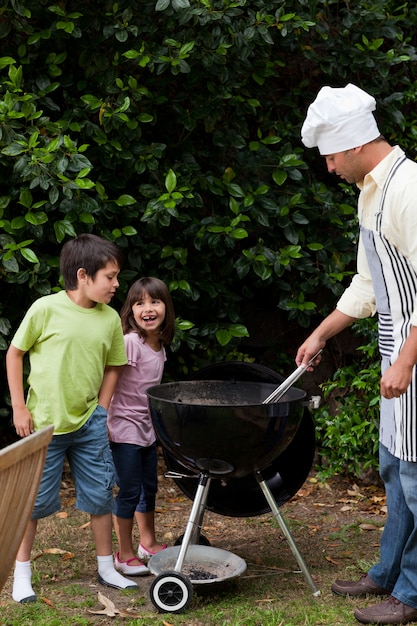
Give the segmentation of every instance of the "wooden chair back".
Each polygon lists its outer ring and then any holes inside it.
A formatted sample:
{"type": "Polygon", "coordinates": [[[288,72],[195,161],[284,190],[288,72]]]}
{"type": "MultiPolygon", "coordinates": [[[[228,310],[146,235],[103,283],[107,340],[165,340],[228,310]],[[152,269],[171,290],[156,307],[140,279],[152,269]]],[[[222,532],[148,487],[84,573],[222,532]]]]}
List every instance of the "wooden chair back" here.
{"type": "Polygon", "coordinates": [[[31,515],[41,478],[45,460],[47,448],[53,433],[53,426],[49,426],[0,450],[0,592],[4,585],[11,569],[31,515]]]}

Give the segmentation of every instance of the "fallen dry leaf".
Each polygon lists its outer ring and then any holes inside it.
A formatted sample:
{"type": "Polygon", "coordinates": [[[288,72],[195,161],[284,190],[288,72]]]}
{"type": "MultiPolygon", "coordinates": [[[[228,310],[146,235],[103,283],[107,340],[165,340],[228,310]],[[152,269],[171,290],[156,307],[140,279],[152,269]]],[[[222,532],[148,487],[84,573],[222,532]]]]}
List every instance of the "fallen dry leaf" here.
{"type": "Polygon", "coordinates": [[[345,551],[341,551],[339,554],[340,557],[351,557],[353,553],[352,554],[352,550],[343,550],[345,551]]]}
{"type": "Polygon", "coordinates": [[[380,503],[381,501],[385,501],[386,497],[387,496],[372,496],[372,502],[376,503],[380,503]]]}
{"type": "Polygon", "coordinates": [[[98,592],[98,600],[105,608],[101,610],[94,611],[89,609],[88,612],[94,614],[101,614],[106,615],[110,617],[114,617],[121,612],[115,607],[114,603],[100,592],[98,592]]]}
{"type": "Polygon", "coordinates": [[[90,527],[91,523],[90,521],[89,521],[84,524],[80,526],[79,525],[79,529],[85,529],[90,527]]]}
{"type": "Polygon", "coordinates": [[[137,611],[135,609],[127,608],[128,609],[123,609],[119,611],[119,616],[123,618],[138,619],[143,618],[143,614],[141,614],[137,611]]]}
{"type": "Polygon", "coordinates": [[[61,511],[55,514],[55,516],[56,518],[63,519],[68,517],[69,516],[67,512],[63,511],[61,511]]]}
{"type": "Polygon", "coordinates": [[[318,507],[324,507],[333,508],[334,506],[334,504],[326,503],[315,502],[314,501],[313,506],[318,507]]]}
{"type": "Polygon", "coordinates": [[[41,599],[46,605],[47,603],[47,605],[52,607],[53,605],[52,601],[45,597],[41,597],[41,599]]]}
{"type": "Polygon", "coordinates": [[[340,563],[337,561],[336,561],[330,557],[329,556],[325,556],[325,559],[329,562],[335,565],[339,565],[340,563]]]}
{"type": "Polygon", "coordinates": [[[66,559],[74,558],[74,553],[58,548],[47,548],[43,550],[42,554],[46,554],[61,555],[66,559]]]}
{"type": "Polygon", "coordinates": [[[340,512],[346,512],[354,510],[352,509],[354,508],[350,505],[346,505],[340,508],[340,512]]]}
{"type": "Polygon", "coordinates": [[[363,523],[359,525],[359,527],[361,530],[370,531],[380,530],[380,527],[377,526],[372,524],[363,523]]]}
{"type": "Polygon", "coordinates": [[[57,548],[47,548],[33,556],[32,559],[34,561],[38,559],[46,554],[49,554],[62,555],[64,559],[70,559],[75,557],[74,553],[68,552],[68,551],[57,548]]]}

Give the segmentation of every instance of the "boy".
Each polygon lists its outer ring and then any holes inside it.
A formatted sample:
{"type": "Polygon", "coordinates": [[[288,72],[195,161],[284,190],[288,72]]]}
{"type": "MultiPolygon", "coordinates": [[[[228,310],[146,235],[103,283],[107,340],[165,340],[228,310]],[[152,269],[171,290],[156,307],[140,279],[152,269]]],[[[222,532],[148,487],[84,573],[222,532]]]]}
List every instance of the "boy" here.
{"type": "Polygon", "coordinates": [[[6,356],[7,375],[13,411],[13,421],[17,434],[23,438],[49,424],[54,424],[54,436],[48,448],[44,469],[34,509],[16,558],[12,598],[19,603],[30,602],[37,600],[31,584],[30,555],[36,533],[38,519],[51,515],[60,509],[59,492],[64,460],[67,456],[74,480],[77,508],[90,514],[98,564],[98,580],[101,584],[120,589],[137,587],[136,583],[125,578],[114,569],[112,551],[112,521],[114,472],[106,425],[107,410],[114,390],[120,368],[127,363],[119,315],[108,305],[115,293],[122,261],[120,250],[112,243],[92,234],[83,234],[64,244],[60,259],[60,268],[66,290],[39,298],[28,310],[12,341],[6,356]],[[29,392],[25,403],[23,379],[23,358],[28,351],[30,365],[29,392]]]}

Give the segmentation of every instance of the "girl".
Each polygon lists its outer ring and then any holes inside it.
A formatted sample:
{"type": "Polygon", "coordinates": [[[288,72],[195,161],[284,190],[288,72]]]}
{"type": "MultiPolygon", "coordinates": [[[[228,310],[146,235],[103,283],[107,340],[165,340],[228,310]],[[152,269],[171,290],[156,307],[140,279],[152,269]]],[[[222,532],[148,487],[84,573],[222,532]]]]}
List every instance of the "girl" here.
{"type": "Polygon", "coordinates": [[[115,560],[116,568],[127,575],[136,576],[148,574],[150,570],[141,562],[168,546],[160,545],[155,539],[154,516],[157,487],[157,460],[156,437],[149,412],[146,392],[148,388],[161,382],[166,355],[164,347],[172,342],[175,330],[175,314],[169,290],[163,281],[152,277],[143,277],[131,286],[121,312],[121,318],[128,361],[121,374],[108,411],[108,428],[119,490],[116,500],[114,523],[119,546],[115,560]],[[132,537],[134,517],[138,525],[140,536],[138,554],[134,551],[132,537]]]}

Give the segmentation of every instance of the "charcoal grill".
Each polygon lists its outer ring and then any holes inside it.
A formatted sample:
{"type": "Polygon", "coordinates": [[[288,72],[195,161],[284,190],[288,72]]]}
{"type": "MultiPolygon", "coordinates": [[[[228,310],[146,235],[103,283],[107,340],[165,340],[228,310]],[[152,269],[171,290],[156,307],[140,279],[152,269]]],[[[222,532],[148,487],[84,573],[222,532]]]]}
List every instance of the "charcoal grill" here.
{"type": "MultiPolygon", "coordinates": [[[[249,486],[250,515],[256,515],[266,511],[272,511],[302,572],[314,595],[320,595],[278,507],[293,495],[304,481],[310,469],[314,447],[314,430],[306,428],[306,392],[291,386],[277,403],[264,403],[283,379],[268,368],[263,368],[254,375],[253,364],[237,363],[222,363],[206,368],[197,373],[196,379],[158,385],[146,390],[153,422],[169,470],[167,476],[173,478],[184,492],[194,500],[184,534],[178,545],[160,552],[150,559],[148,566],[156,577],[150,588],[151,600],[159,612],[180,613],[190,605],[194,585],[218,582],[240,575],[247,568],[244,560],[229,552],[211,547],[207,539],[200,534],[205,508],[229,515],[245,516],[248,510],[232,509],[242,498],[231,498],[230,494],[243,489],[246,500],[249,486]],[[309,433],[310,449],[308,470],[301,461],[303,474],[288,487],[277,469],[277,462],[295,443],[299,432],[309,433]],[[228,505],[219,504],[219,495],[224,487],[229,490],[228,505]],[[217,570],[220,562],[228,563],[220,575],[217,570]],[[260,494],[264,498],[260,511],[260,494]],[[215,491],[210,486],[221,485],[215,491]]],[[[299,442],[305,447],[305,439],[298,438],[299,442]]]]}

